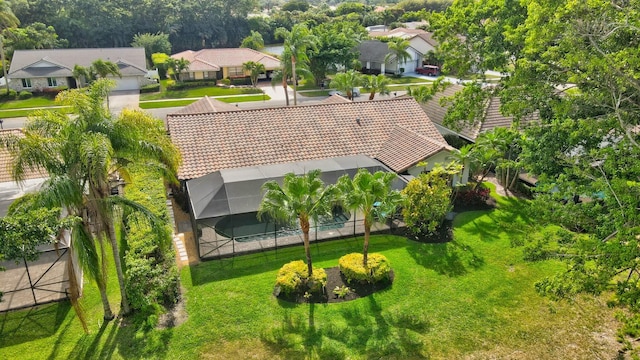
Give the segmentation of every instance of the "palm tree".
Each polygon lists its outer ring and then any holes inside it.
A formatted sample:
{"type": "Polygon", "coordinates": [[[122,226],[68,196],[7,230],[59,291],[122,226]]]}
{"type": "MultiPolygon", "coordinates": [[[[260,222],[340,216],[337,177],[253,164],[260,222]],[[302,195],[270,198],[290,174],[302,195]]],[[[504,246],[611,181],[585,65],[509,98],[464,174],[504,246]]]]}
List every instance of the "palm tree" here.
{"type": "Polygon", "coordinates": [[[377,92],[381,95],[389,95],[389,90],[388,86],[390,82],[389,78],[388,78],[383,74],[378,75],[371,75],[363,77],[363,86],[364,90],[370,92],[369,100],[373,100],[377,92]]]}
{"type": "Polygon", "coordinates": [[[305,24],[297,24],[292,27],[291,31],[289,31],[284,28],[277,28],[274,34],[276,38],[282,38],[284,41],[283,47],[284,45],[283,59],[286,55],[290,58],[291,66],[291,75],[293,80],[294,98],[294,106],[297,105],[297,79],[296,64],[301,63],[307,65],[309,61],[306,51],[309,49],[316,49],[316,38],[311,33],[305,24]]]}
{"type": "Polygon", "coordinates": [[[362,212],[364,226],[363,265],[367,265],[369,241],[371,227],[374,221],[382,220],[394,214],[396,209],[402,198],[399,192],[391,189],[392,183],[396,177],[396,173],[378,171],[372,175],[367,169],[360,169],[352,180],[348,175],[344,175],[339,178],[336,186],[340,191],[342,203],[344,207],[350,210],[362,212]]]}
{"type": "Polygon", "coordinates": [[[338,90],[342,92],[346,93],[348,99],[353,101],[353,89],[359,86],[362,83],[361,74],[354,70],[350,70],[346,72],[337,73],[332,80],[329,86],[338,90]]]}
{"type": "Polygon", "coordinates": [[[85,82],[89,80],[90,78],[90,73],[88,69],[80,65],[75,65],[73,69],[72,74],[73,78],[76,79],[76,84],[77,88],[82,88],[82,82],[85,81],[85,82]]]}
{"type": "Polygon", "coordinates": [[[22,181],[27,170],[43,169],[48,173],[49,179],[39,192],[39,204],[48,207],[54,206],[66,209],[68,214],[80,217],[82,226],[75,227],[73,234],[76,245],[91,249],[90,241],[98,247],[81,252],[86,256],[91,256],[93,260],[85,261],[97,282],[103,298],[105,320],[113,317],[106,298],[105,241],[109,241],[112,249],[121,293],[123,314],[128,314],[130,310],[125,289],[125,281],[114,224],[124,208],[138,212],[155,224],[159,221],[146,209],[140,205],[124,198],[110,196],[110,179],[119,175],[126,179],[130,167],[137,164],[159,169],[166,179],[175,181],[175,175],[179,162],[179,154],[166,135],[164,128],[158,120],[141,111],[125,110],[114,119],[102,103],[113,85],[112,80],[98,79],[85,91],[75,89],[60,93],[57,98],[58,102],[70,106],[75,115],[70,117],[59,112],[43,111],[35,113],[24,129],[24,137],[9,137],[3,141],[14,157],[13,176],[16,181],[22,181]],[[102,270],[96,271],[96,264],[101,262],[102,270]]]}
{"type": "Polygon", "coordinates": [[[319,178],[321,170],[313,170],[302,176],[297,176],[292,173],[286,174],[281,187],[276,181],[266,182],[261,188],[266,191],[258,210],[258,218],[261,219],[265,213],[274,220],[292,223],[297,219],[303,234],[303,240],[307,262],[309,277],[313,273],[309,239],[310,222],[317,223],[320,216],[330,215],[335,196],[335,187],[331,185],[325,187],[323,181],[319,178]]]}
{"type": "Polygon", "coordinates": [[[407,50],[410,45],[409,41],[405,39],[397,37],[398,38],[392,38],[388,43],[389,52],[384,59],[385,63],[390,63],[395,56],[397,63],[397,72],[400,73],[400,64],[405,62],[411,59],[411,55],[407,50]]]}
{"type": "Polygon", "coordinates": [[[172,70],[174,77],[174,81],[179,82],[180,80],[180,76],[179,78],[180,73],[189,68],[190,62],[187,60],[183,58],[177,59],[172,58],[168,58],[165,63],[166,63],[167,67],[172,70]]]}
{"type": "Polygon", "coordinates": [[[109,61],[105,61],[101,59],[98,59],[91,63],[91,68],[96,74],[102,78],[106,78],[108,75],[112,75],[117,76],[121,78],[122,76],[118,65],[114,63],[109,61]]]}
{"type": "Polygon", "coordinates": [[[248,62],[243,63],[243,70],[250,73],[250,77],[253,87],[256,87],[257,83],[258,77],[261,73],[265,72],[265,68],[264,64],[252,61],[248,61],[248,62]]]}

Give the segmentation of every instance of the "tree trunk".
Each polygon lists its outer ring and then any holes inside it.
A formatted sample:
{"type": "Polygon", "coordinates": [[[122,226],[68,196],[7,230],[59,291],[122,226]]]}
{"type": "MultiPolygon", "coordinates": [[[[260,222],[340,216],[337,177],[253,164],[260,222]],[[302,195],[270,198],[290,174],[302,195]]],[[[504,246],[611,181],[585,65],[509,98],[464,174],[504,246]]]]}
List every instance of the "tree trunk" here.
{"type": "Polygon", "coordinates": [[[284,90],[286,102],[286,106],[289,106],[288,86],[286,76],[287,75],[283,74],[283,78],[282,83],[284,90]]]}
{"type": "Polygon", "coordinates": [[[104,315],[103,317],[105,321],[109,321],[113,319],[114,315],[111,309],[106,291],[106,283],[104,279],[100,279],[99,281],[97,278],[96,282],[99,289],[102,302],[103,305],[104,315]]]}
{"type": "Polygon", "coordinates": [[[69,297],[71,304],[75,311],[76,315],[80,321],[86,335],[89,331],[86,318],[85,313],[82,307],[79,302],[80,292],[80,287],[77,280],[77,275],[73,264],[73,252],[69,248],[67,266],[67,270],[69,278],[69,297]]]}
{"type": "Polygon", "coordinates": [[[364,224],[364,234],[363,255],[363,264],[366,268],[368,261],[368,252],[370,233],[371,225],[370,221],[368,221],[365,217],[364,224]]]}
{"type": "Polygon", "coordinates": [[[300,226],[303,233],[303,241],[305,252],[307,262],[308,270],[309,277],[311,277],[313,273],[312,261],[311,257],[310,246],[309,233],[310,225],[308,220],[300,219],[300,226]]]}
{"type": "Polygon", "coordinates": [[[122,312],[124,316],[130,313],[130,309],[126,293],[125,283],[125,279],[122,267],[117,240],[114,227],[112,221],[105,225],[105,226],[109,239],[111,243],[117,274],[121,295],[122,312]]]}
{"type": "Polygon", "coordinates": [[[296,65],[296,61],[294,56],[291,56],[292,69],[293,83],[293,87],[294,91],[293,95],[294,99],[294,106],[297,106],[297,82],[296,65]]]}

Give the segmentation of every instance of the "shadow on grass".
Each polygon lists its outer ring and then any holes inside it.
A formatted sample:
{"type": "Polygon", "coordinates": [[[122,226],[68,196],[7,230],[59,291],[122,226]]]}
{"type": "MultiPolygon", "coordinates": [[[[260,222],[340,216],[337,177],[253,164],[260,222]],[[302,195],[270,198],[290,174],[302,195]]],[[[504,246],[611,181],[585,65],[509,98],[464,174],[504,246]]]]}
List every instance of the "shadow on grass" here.
{"type": "MultiPolygon", "coordinates": [[[[87,334],[83,335],[77,342],[75,346],[69,355],[70,359],[109,359],[113,357],[117,350],[119,356],[126,359],[139,359],[158,358],[158,355],[167,353],[170,340],[173,334],[172,329],[158,330],[152,330],[147,328],[143,318],[134,316],[135,317],[125,319],[117,318],[110,322],[106,322],[101,325],[97,333],[87,334]]],[[[64,334],[60,334],[60,339],[64,339],[64,334]]],[[[56,356],[50,356],[51,360],[56,356]]]]}
{"type": "MultiPolygon", "coordinates": [[[[304,259],[304,249],[302,245],[297,245],[257,253],[216,260],[205,261],[195,265],[190,265],[190,275],[192,284],[196,286],[215,281],[226,280],[244,276],[279,270],[287,262],[304,259]]],[[[362,236],[315,242],[311,244],[312,257],[313,263],[330,260],[335,260],[336,264],[339,257],[349,253],[362,251],[362,236]]],[[[378,252],[407,246],[407,239],[401,236],[387,235],[372,235],[370,242],[369,252],[378,252]]]]}
{"type": "Polygon", "coordinates": [[[54,335],[59,329],[67,315],[71,309],[71,304],[67,301],[49,304],[24,310],[7,312],[0,314],[0,348],[19,344],[54,335]]]}
{"type": "Polygon", "coordinates": [[[417,263],[425,268],[433,270],[439,274],[454,277],[464,275],[471,269],[477,269],[483,266],[485,263],[484,259],[477,254],[470,246],[460,243],[455,240],[447,243],[435,244],[416,244],[407,248],[409,253],[417,263]]]}
{"type": "Polygon", "coordinates": [[[285,358],[347,359],[354,354],[363,355],[368,358],[424,359],[428,358],[422,337],[432,329],[430,323],[421,309],[405,308],[393,313],[384,311],[374,296],[369,296],[357,306],[346,307],[338,312],[339,316],[333,321],[317,325],[314,318],[314,308],[319,304],[306,304],[309,308],[308,320],[301,315],[293,316],[287,311],[281,324],[264,332],[261,340],[275,353],[279,353],[285,358]]]}

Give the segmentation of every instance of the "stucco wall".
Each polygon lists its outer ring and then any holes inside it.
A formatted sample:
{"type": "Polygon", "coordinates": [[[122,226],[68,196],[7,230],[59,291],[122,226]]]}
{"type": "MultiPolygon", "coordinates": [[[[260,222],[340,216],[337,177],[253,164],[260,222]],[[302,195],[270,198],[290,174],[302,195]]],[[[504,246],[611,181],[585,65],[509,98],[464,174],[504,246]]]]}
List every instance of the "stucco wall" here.
{"type": "Polygon", "coordinates": [[[44,89],[53,88],[64,87],[68,86],[67,77],[56,77],[57,82],[57,86],[51,88],[48,84],[48,78],[31,78],[31,82],[32,88],[22,88],[22,79],[10,79],[9,87],[14,90],[19,92],[23,90],[31,91],[32,92],[36,91],[40,91],[44,89]]]}

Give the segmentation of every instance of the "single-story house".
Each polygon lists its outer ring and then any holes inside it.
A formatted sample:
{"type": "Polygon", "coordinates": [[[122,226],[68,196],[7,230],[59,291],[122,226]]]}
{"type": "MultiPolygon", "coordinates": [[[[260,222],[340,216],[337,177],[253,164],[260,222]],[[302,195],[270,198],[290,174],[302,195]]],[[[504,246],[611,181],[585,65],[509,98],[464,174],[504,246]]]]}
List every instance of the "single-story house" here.
{"type": "Polygon", "coordinates": [[[382,73],[396,73],[402,68],[407,72],[415,72],[416,69],[423,66],[424,56],[438,46],[438,42],[433,37],[431,33],[418,29],[397,28],[389,31],[370,31],[369,34],[371,38],[401,38],[409,41],[409,47],[406,51],[411,55],[411,59],[399,64],[393,56],[387,64],[384,60],[389,51],[387,44],[378,40],[370,40],[361,42],[358,47],[360,54],[359,60],[362,64],[363,72],[382,73]]]}
{"type": "Polygon", "coordinates": [[[248,76],[248,73],[244,71],[243,64],[250,61],[263,64],[266,70],[265,77],[270,78],[273,71],[280,68],[280,63],[279,59],[267,54],[248,48],[220,48],[216,49],[204,49],[197,51],[187,50],[170,56],[175,59],[184,59],[190,62],[188,69],[180,74],[180,78],[184,80],[221,79],[225,78],[242,77],[248,76]]]}
{"type": "MultiPolygon", "coordinates": [[[[514,117],[503,115],[500,111],[501,102],[499,97],[492,97],[487,102],[481,119],[479,119],[473,124],[465,126],[460,129],[452,129],[444,125],[444,119],[448,108],[448,104],[442,104],[441,99],[446,98],[450,98],[463,89],[463,85],[454,84],[450,84],[442,91],[436,94],[428,101],[420,105],[442,135],[455,135],[468,142],[475,143],[477,138],[481,133],[486,132],[499,127],[508,128],[512,126],[514,122],[514,117]]],[[[539,118],[537,113],[520,119],[519,126],[524,127],[533,122],[537,122],[539,118]]]]}
{"type": "Polygon", "coordinates": [[[65,88],[77,88],[76,80],[73,76],[73,70],[76,64],[88,69],[94,61],[99,60],[114,62],[120,69],[121,77],[115,76],[108,76],[117,83],[113,91],[126,90],[138,90],[142,86],[152,81],[145,78],[147,72],[144,48],[89,48],[85,49],[51,49],[29,50],[15,50],[7,77],[10,79],[10,87],[17,91],[46,91],[46,89],[65,88]]]}
{"type": "MultiPolygon", "coordinates": [[[[401,175],[393,187],[400,189],[408,179],[430,169],[437,163],[448,163],[451,152],[457,151],[449,146],[413,97],[380,101],[352,102],[330,97],[326,102],[305,106],[232,111],[223,111],[168,114],[167,119],[168,131],[173,142],[181,151],[183,162],[177,174],[187,194],[197,246],[201,258],[231,256],[238,253],[281,246],[295,235],[295,229],[279,227],[267,220],[257,221],[256,214],[262,195],[261,185],[268,180],[280,181],[287,172],[299,174],[315,169],[322,169],[324,182],[333,183],[342,174],[354,175],[358,168],[394,172],[401,175]],[[417,166],[425,160],[428,166],[417,166]]],[[[334,218],[318,225],[314,235],[318,239],[357,233],[355,215],[336,210],[334,218]],[[348,221],[353,221],[353,228],[344,224],[348,221]]],[[[299,243],[300,239],[294,236],[294,243],[299,243]]]]}

